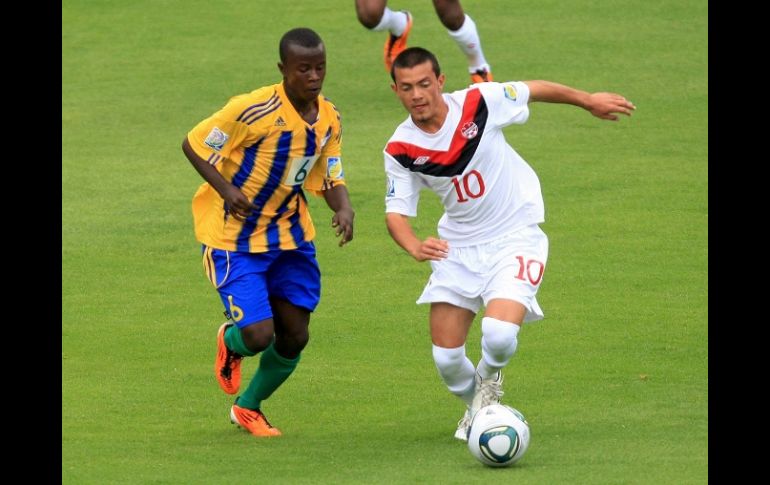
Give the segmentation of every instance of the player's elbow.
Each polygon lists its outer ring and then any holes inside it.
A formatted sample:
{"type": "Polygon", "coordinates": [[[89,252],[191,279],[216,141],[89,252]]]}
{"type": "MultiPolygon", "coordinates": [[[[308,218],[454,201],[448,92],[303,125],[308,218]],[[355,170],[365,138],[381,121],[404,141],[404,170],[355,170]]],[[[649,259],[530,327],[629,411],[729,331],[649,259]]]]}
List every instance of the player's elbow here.
{"type": "Polygon", "coordinates": [[[399,236],[405,229],[409,227],[407,216],[397,213],[390,212],[386,213],[385,222],[389,233],[394,239],[398,240],[399,236]]]}
{"type": "Polygon", "coordinates": [[[389,228],[402,220],[404,216],[400,214],[391,212],[386,212],[385,217],[385,222],[386,224],[389,228]]]}

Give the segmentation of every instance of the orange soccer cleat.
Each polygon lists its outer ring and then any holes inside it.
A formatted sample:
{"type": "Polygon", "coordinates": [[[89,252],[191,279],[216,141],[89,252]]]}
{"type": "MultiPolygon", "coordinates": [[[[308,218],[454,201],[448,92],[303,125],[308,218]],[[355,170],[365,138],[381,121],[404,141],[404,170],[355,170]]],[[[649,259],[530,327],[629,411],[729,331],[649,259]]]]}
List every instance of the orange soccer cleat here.
{"type": "Polygon", "coordinates": [[[493,77],[491,71],[488,69],[480,69],[470,74],[472,83],[493,82],[493,77]]]}
{"type": "Polygon", "coordinates": [[[259,410],[253,410],[233,405],[230,412],[230,419],[233,424],[245,429],[255,436],[262,437],[268,437],[279,436],[283,433],[269,423],[263,413],[259,410]]]}
{"type": "Polygon", "coordinates": [[[243,357],[227,348],[224,339],[224,334],[227,328],[234,324],[225,321],[220,327],[217,336],[217,351],[214,370],[218,382],[223,391],[229,394],[236,394],[239,389],[241,378],[241,364],[243,357]]]}
{"type": "Polygon", "coordinates": [[[402,11],[407,17],[407,24],[405,29],[400,36],[395,36],[391,33],[388,34],[388,38],[384,45],[384,61],[387,73],[390,73],[394,59],[407,47],[407,40],[412,27],[413,22],[411,14],[408,11],[404,10],[402,11]]]}

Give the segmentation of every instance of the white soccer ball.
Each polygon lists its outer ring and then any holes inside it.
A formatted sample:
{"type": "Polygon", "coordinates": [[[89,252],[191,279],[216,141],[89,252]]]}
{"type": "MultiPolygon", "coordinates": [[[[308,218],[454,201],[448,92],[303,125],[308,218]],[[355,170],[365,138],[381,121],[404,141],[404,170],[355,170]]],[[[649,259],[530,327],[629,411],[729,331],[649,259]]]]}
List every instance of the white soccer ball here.
{"type": "Polygon", "coordinates": [[[528,423],[522,414],[512,407],[501,404],[493,404],[482,408],[472,418],[467,444],[470,451],[479,461],[485,465],[493,467],[501,467],[508,466],[521,459],[528,447],[530,439],[530,431],[528,423]]]}

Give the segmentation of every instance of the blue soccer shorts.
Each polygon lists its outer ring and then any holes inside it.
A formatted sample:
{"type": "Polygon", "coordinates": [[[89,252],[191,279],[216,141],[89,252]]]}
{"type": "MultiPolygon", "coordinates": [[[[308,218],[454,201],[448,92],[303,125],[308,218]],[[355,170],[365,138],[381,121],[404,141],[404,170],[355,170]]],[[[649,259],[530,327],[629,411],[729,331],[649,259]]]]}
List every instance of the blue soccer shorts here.
{"type": "Polygon", "coordinates": [[[279,298],[312,312],[317,307],[320,297],[320,271],[316,256],[315,245],[311,242],[305,242],[294,250],[275,250],[259,253],[235,252],[217,249],[202,245],[203,265],[207,276],[217,290],[230,318],[241,328],[273,317],[271,306],[269,302],[270,298],[279,298]]]}

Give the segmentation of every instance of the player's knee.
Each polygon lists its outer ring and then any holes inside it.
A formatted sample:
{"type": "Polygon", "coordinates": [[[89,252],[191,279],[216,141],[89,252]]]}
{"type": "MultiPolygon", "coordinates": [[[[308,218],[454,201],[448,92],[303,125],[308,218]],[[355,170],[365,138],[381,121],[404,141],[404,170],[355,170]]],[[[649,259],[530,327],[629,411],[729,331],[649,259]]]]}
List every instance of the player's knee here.
{"type": "Polygon", "coordinates": [[[520,327],[513,323],[503,321],[488,317],[484,317],[482,321],[482,352],[485,358],[489,363],[499,367],[506,365],[515,352],[517,347],[517,337],[520,327]]]}
{"type": "Polygon", "coordinates": [[[454,31],[459,30],[462,26],[465,20],[465,14],[459,1],[457,0],[433,0],[435,10],[442,24],[448,29],[454,31]]]}
{"type": "Polygon", "coordinates": [[[267,348],[272,343],[273,337],[273,325],[266,322],[261,322],[257,323],[251,324],[240,329],[242,339],[246,347],[253,352],[257,353],[267,348]]]}
{"type": "Polygon", "coordinates": [[[276,333],[275,345],[280,354],[288,358],[293,358],[299,355],[305,348],[309,341],[309,332],[307,326],[303,328],[298,328],[291,331],[280,331],[276,333]]]}
{"type": "Polygon", "coordinates": [[[289,340],[294,350],[298,353],[302,351],[307,345],[309,341],[309,331],[307,327],[296,331],[291,334],[289,340]]]}
{"type": "Polygon", "coordinates": [[[372,29],[378,25],[381,21],[383,12],[380,10],[371,9],[364,6],[356,9],[358,19],[361,24],[368,29],[372,29]]]}

